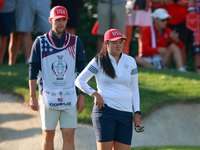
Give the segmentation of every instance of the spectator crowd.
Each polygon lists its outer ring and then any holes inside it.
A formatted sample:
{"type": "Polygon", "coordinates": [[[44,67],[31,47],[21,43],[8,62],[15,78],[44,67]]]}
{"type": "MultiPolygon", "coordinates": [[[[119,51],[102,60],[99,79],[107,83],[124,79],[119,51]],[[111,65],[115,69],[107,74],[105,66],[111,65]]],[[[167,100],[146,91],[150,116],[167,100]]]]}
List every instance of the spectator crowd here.
{"type": "MultiPolygon", "coordinates": [[[[119,29],[127,40],[124,44],[124,48],[123,53],[129,55],[131,51],[137,51],[138,55],[135,58],[138,66],[165,69],[169,68],[169,66],[172,59],[175,63],[175,69],[181,71],[186,71],[187,67],[187,56],[188,52],[192,52],[194,59],[194,67],[196,72],[200,73],[200,37],[199,21],[200,7],[199,9],[200,0],[122,0],[99,0],[97,4],[97,16],[98,14],[97,23],[97,33],[98,37],[97,42],[97,53],[99,53],[104,39],[103,35],[109,28],[119,29]],[[130,44],[132,39],[134,26],[138,28],[138,49],[130,49],[130,44]],[[192,20],[196,19],[196,26],[190,26],[192,20]]],[[[46,0],[42,1],[38,0],[0,0],[0,62],[2,65],[4,58],[4,54],[8,48],[8,65],[12,65],[16,63],[19,50],[21,44],[24,55],[27,63],[29,62],[30,53],[33,39],[32,38],[32,33],[35,33],[39,35],[43,34],[49,31],[51,27],[48,20],[49,13],[51,8],[57,5],[60,5],[66,7],[70,18],[66,26],[66,31],[72,34],[75,34],[80,22],[81,8],[83,5],[83,0],[66,1],[60,0],[46,0]]]]}

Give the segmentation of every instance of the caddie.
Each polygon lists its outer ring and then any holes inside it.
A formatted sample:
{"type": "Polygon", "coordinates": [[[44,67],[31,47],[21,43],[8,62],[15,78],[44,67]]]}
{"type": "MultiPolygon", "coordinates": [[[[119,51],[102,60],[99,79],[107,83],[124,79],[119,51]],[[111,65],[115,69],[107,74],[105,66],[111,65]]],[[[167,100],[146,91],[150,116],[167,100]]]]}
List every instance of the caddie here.
{"type": "Polygon", "coordinates": [[[54,150],[54,144],[53,144],[55,133],[55,129],[58,122],[59,121],[63,139],[63,149],[67,148],[71,150],[75,150],[74,141],[74,133],[77,126],[77,109],[79,114],[82,112],[85,106],[85,94],[81,91],[77,102],[77,94],[75,84],[76,70],[79,74],[85,67],[86,57],[83,45],[80,38],[65,31],[65,29],[68,19],[68,14],[66,8],[62,6],[56,6],[51,9],[50,14],[49,21],[52,26],[51,30],[47,33],[36,38],[33,44],[29,64],[29,79],[30,99],[29,104],[31,109],[35,111],[40,110],[42,124],[43,136],[42,146],[42,150],[54,150]],[[39,104],[36,93],[37,76],[40,70],[41,74],[38,77],[39,93],[39,104]]]}

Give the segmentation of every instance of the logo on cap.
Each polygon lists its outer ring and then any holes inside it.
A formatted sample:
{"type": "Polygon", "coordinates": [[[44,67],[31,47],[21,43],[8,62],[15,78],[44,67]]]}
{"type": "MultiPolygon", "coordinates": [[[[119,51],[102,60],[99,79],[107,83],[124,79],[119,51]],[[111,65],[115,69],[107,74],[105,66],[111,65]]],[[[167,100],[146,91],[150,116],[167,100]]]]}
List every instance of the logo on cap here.
{"type": "Polygon", "coordinates": [[[108,41],[107,40],[111,41],[115,41],[119,39],[127,40],[123,37],[123,34],[121,33],[122,32],[117,29],[109,29],[109,31],[108,29],[104,35],[104,41],[108,41]]]}
{"type": "Polygon", "coordinates": [[[65,10],[61,9],[58,9],[56,10],[57,14],[66,14],[65,10]]]}
{"type": "Polygon", "coordinates": [[[122,35],[120,31],[114,31],[112,32],[113,36],[120,35],[122,35]]]}
{"type": "Polygon", "coordinates": [[[67,11],[65,7],[61,6],[56,6],[52,8],[50,12],[50,18],[59,19],[60,18],[64,18],[62,17],[69,19],[67,11]]]}

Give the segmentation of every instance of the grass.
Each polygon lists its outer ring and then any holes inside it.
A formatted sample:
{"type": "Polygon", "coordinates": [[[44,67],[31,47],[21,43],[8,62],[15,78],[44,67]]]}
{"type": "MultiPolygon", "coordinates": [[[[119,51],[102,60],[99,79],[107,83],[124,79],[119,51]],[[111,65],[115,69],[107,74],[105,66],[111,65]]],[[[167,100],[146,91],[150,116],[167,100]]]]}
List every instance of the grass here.
{"type": "Polygon", "coordinates": [[[28,65],[26,64],[17,64],[12,66],[4,65],[0,65],[0,89],[1,89],[5,91],[9,91],[23,96],[26,101],[29,99],[29,95],[28,78],[28,65]]]}
{"type": "Polygon", "coordinates": [[[200,146],[143,146],[139,147],[135,147],[130,149],[131,150],[200,150],[200,146]]]}
{"type": "MultiPolygon", "coordinates": [[[[144,117],[152,111],[157,108],[167,103],[172,103],[176,102],[185,103],[200,102],[200,91],[199,93],[200,85],[200,75],[194,72],[190,72],[184,73],[175,71],[167,70],[162,70],[142,68],[138,68],[139,76],[139,82],[141,105],[142,117],[144,117]]],[[[10,91],[22,95],[25,101],[28,101],[29,97],[28,80],[28,64],[17,64],[10,66],[4,64],[0,66],[0,89],[6,91],[10,91]]],[[[86,106],[84,110],[78,117],[79,122],[91,123],[91,117],[90,117],[92,109],[93,102],[93,98],[87,95],[86,96],[86,106]]],[[[93,77],[88,83],[96,90],[96,83],[93,77]]]]}

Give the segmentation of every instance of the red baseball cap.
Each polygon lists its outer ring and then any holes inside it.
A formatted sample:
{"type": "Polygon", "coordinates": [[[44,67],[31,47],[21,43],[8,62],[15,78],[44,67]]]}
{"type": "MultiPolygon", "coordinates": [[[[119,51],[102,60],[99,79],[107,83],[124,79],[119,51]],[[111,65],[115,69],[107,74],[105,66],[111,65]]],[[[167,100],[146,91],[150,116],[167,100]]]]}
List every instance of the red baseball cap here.
{"type": "Polygon", "coordinates": [[[61,18],[65,18],[69,19],[67,9],[65,7],[61,6],[56,6],[52,8],[50,12],[50,18],[58,19],[61,18]]]}
{"type": "Polygon", "coordinates": [[[104,42],[108,40],[111,41],[115,41],[122,38],[123,40],[127,40],[123,37],[123,34],[117,29],[109,29],[109,31],[108,29],[104,35],[104,42]]]}

